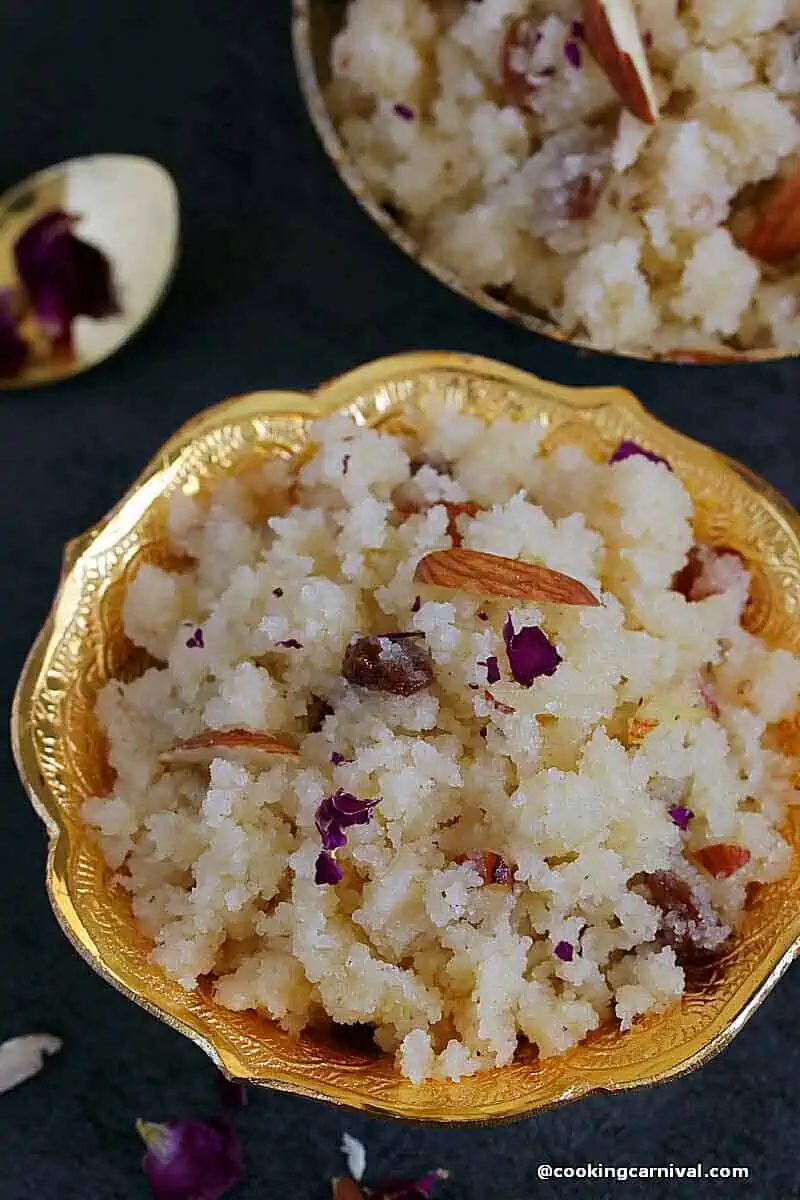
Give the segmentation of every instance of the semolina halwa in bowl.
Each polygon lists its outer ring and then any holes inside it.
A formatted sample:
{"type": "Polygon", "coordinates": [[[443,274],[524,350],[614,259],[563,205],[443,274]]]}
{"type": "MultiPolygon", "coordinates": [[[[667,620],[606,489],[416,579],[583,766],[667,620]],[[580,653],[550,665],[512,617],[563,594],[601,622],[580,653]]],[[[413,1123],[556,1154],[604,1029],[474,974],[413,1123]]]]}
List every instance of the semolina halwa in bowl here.
{"type": "Polygon", "coordinates": [[[335,165],[368,212],[403,249],[446,283],[492,311],[553,337],[607,352],[691,362],[732,362],[793,355],[800,349],[800,278],[797,273],[800,127],[800,6],[793,0],[453,0],[449,3],[300,0],[294,6],[295,49],[300,79],[313,120],[335,165]]]}
{"type": "Polygon", "coordinates": [[[650,418],[626,392],[559,389],[501,365],[454,355],[407,355],[355,371],[312,395],[264,393],[227,402],[180,431],[106,522],[74,548],[50,622],[33,651],[14,703],[14,748],[27,786],[52,835],[47,885],[70,939],[106,978],[198,1042],[233,1076],[369,1110],[424,1119],[471,1121],[520,1115],[587,1092],[660,1080],[699,1064],[730,1040],[792,959],[800,933],[794,792],[798,735],[800,552],[797,516],[762,484],[650,418]]]}

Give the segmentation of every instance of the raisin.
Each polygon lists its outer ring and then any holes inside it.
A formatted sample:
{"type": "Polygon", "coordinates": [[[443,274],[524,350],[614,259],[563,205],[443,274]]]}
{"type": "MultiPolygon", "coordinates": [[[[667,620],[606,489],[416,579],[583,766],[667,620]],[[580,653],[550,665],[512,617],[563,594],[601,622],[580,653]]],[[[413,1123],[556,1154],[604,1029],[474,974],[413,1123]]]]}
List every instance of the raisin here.
{"type": "Polygon", "coordinates": [[[743,554],[728,546],[714,547],[702,544],[696,544],[690,548],[685,566],[672,578],[672,589],[680,593],[690,602],[697,602],[716,594],[719,590],[709,578],[707,571],[718,560],[724,558],[736,558],[744,567],[745,563],[743,554]]]}
{"type": "Polygon", "coordinates": [[[307,716],[309,732],[315,733],[320,731],[326,717],[334,714],[334,710],[325,699],[317,696],[312,697],[307,709],[307,716]]]}
{"type": "Polygon", "coordinates": [[[572,221],[580,221],[587,220],[593,216],[597,208],[602,194],[604,181],[601,173],[597,171],[588,174],[584,174],[572,182],[568,190],[566,204],[567,216],[572,221]]]}
{"type": "Polygon", "coordinates": [[[352,642],[345,653],[342,670],[344,677],[351,683],[367,689],[403,696],[410,696],[429,686],[434,680],[433,662],[427,645],[421,644],[424,634],[394,633],[361,637],[352,642]]]}
{"type": "Polygon", "coordinates": [[[509,104],[519,109],[529,109],[531,98],[540,82],[540,77],[535,74],[532,68],[532,57],[541,39],[538,23],[532,16],[524,15],[513,20],[508,28],[501,52],[501,73],[505,97],[509,104]]]}
{"type": "Polygon", "coordinates": [[[484,884],[505,886],[509,888],[513,886],[513,867],[500,855],[492,851],[480,851],[459,855],[455,861],[459,864],[468,863],[472,865],[480,876],[484,884]]]}
{"type": "Polygon", "coordinates": [[[679,961],[684,964],[704,956],[702,923],[700,914],[689,884],[672,871],[663,870],[647,874],[643,877],[641,891],[648,903],[661,910],[662,916],[659,931],[662,943],[673,948],[679,961]]]}

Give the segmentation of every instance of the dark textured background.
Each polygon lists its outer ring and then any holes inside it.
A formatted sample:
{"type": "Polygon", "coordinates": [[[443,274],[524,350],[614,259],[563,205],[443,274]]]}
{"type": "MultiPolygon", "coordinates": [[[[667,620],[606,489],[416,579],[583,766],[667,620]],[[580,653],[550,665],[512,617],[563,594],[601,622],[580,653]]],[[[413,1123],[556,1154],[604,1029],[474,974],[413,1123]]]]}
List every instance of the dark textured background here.
{"type": "MultiPolygon", "coordinates": [[[[462,349],[493,356],[569,384],[621,383],[633,389],[660,417],[746,462],[798,503],[797,364],[730,369],[651,366],[577,354],[502,323],[442,289],[386,242],[345,192],[316,142],[294,83],[286,0],[37,0],[6,0],[0,11],[0,188],[65,157],[93,151],[135,152],[159,158],[175,174],[183,201],[184,253],[175,287],[158,320],[106,367],[55,390],[0,396],[0,554],[2,558],[1,702],[7,712],[18,670],[51,599],[63,543],[102,515],[168,434],[198,409],[237,391],[312,385],[364,360],[403,349],[462,349]]],[[[797,1155],[800,973],[784,980],[729,1050],[699,1073],[650,1092],[592,1099],[511,1127],[467,1131],[424,1129],[355,1117],[293,1098],[257,1093],[241,1121],[249,1169],[240,1200],[326,1198],[326,1178],[341,1166],[337,1145],[345,1128],[365,1138],[373,1168],[403,1172],[441,1163],[454,1173],[441,1198],[641,1195],[666,1197],[745,1194],[779,1200],[800,1195],[797,1155]],[[538,1163],[694,1163],[749,1165],[751,1184],[536,1184],[538,1163]]],[[[51,915],[42,883],[45,837],[22,792],[4,739],[2,746],[0,1038],[40,1028],[61,1034],[66,1047],[44,1076],[0,1099],[0,1197],[4,1200],[145,1200],[133,1119],[205,1112],[215,1103],[211,1068],[199,1051],[100,982],[70,948],[51,915]]]]}

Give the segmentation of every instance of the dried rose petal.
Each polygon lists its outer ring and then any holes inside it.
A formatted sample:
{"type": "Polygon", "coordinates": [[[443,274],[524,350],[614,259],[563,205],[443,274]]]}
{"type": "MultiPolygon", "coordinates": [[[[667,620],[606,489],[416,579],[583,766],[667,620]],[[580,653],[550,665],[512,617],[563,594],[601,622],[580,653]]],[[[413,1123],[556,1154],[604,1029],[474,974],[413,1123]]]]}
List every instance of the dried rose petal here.
{"type": "Polygon", "coordinates": [[[318,885],[336,885],[341,881],[343,874],[341,869],[331,855],[323,850],[319,855],[316,861],[315,872],[315,883],[318,885]]]}
{"type": "Polygon", "coordinates": [[[418,1180],[387,1180],[380,1183],[368,1191],[369,1200],[428,1200],[437,1181],[448,1179],[448,1172],[440,1169],[430,1172],[418,1180]]]}
{"type": "Polygon", "coordinates": [[[21,335],[15,309],[13,293],[9,290],[0,291],[0,377],[9,379],[17,377],[23,368],[28,356],[28,347],[21,335]]]}
{"type": "Polygon", "coordinates": [[[240,1110],[247,1106],[247,1091],[245,1085],[239,1081],[230,1079],[220,1071],[217,1070],[215,1079],[218,1093],[223,1106],[232,1110],[240,1110]]]}
{"type": "Polygon", "coordinates": [[[681,805],[676,805],[668,808],[668,813],[675,825],[682,831],[687,831],[690,821],[694,818],[694,813],[686,807],[681,805]]]}
{"type": "Polygon", "coordinates": [[[654,463],[666,466],[668,470],[672,471],[671,465],[665,458],[661,457],[630,440],[622,440],[608,461],[611,465],[636,456],[643,457],[654,463]]]}
{"type": "Polygon", "coordinates": [[[562,962],[569,963],[573,961],[574,953],[574,948],[572,944],[564,940],[560,940],[554,948],[554,953],[562,962]]]}
{"type": "Polygon", "coordinates": [[[340,788],[336,793],[323,799],[316,810],[315,823],[321,838],[323,850],[316,863],[316,883],[338,883],[342,876],[341,871],[330,854],[343,847],[347,840],[344,830],[352,826],[368,823],[375,807],[380,799],[362,800],[340,788]]]}
{"type": "Polygon", "coordinates": [[[72,321],[83,314],[97,320],[117,314],[120,309],[115,293],[110,263],[100,250],[76,237],[72,231],[80,219],[59,209],[54,209],[46,213],[27,228],[17,240],[14,247],[14,255],[17,271],[41,326],[52,341],[69,343],[72,321]]]}
{"type": "Polygon", "coordinates": [[[241,1145],[235,1130],[225,1119],[215,1118],[205,1122],[184,1120],[170,1121],[160,1124],[137,1120],[136,1127],[147,1149],[142,1161],[142,1166],[150,1184],[154,1200],[217,1200],[244,1176],[241,1145]]]}
{"type": "Polygon", "coordinates": [[[500,681],[501,675],[498,664],[498,660],[496,656],[491,656],[484,660],[479,661],[477,665],[486,667],[487,673],[487,682],[491,685],[500,681]]]}
{"type": "Polygon", "coordinates": [[[349,1172],[355,1181],[360,1181],[365,1175],[367,1159],[365,1146],[361,1141],[345,1131],[342,1138],[341,1150],[346,1159],[349,1172]]]}
{"type": "Polygon", "coordinates": [[[39,1033],[12,1038],[0,1044],[0,1095],[32,1078],[42,1070],[45,1058],[58,1052],[62,1046],[62,1041],[53,1035],[39,1033]]]}
{"type": "Polygon", "coordinates": [[[364,1194],[356,1181],[353,1179],[345,1177],[338,1177],[331,1180],[332,1194],[331,1200],[364,1200],[364,1194]]]}
{"type": "Polygon", "coordinates": [[[564,50],[564,54],[567,61],[574,68],[579,69],[582,64],[582,53],[579,45],[573,41],[569,40],[565,43],[564,50]]]}
{"type": "Polygon", "coordinates": [[[561,656],[540,628],[532,626],[524,627],[515,634],[510,614],[503,625],[503,635],[506,646],[511,672],[515,680],[523,687],[530,687],[536,678],[543,676],[552,676],[562,661],[561,656]]]}

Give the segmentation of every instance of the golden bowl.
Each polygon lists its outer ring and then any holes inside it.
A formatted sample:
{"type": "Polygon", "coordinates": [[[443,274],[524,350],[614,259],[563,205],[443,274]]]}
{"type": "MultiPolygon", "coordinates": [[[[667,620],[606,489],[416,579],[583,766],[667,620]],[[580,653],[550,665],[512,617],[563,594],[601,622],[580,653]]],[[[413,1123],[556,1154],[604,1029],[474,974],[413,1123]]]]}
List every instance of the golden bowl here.
{"type": "MultiPolygon", "coordinates": [[[[414,412],[443,398],[490,421],[502,414],[539,422],[546,430],[546,447],[572,441],[602,460],[621,439],[632,439],[668,458],[695,498],[698,536],[739,549],[755,567],[751,627],[772,643],[800,651],[800,518],[771,488],[743,468],[661,424],[621,388],[571,390],[490,361],[462,355],[423,352],[378,361],[326,384],[314,393],[265,392],[234,398],[197,416],[165,445],[124,498],[98,526],[68,545],[54,607],[28,658],[15,697],[11,727],[16,762],[33,804],[48,830],[47,888],[57,917],[73,945],[105,980],[199,1045],[231,1077],[373,1113],[448,1123],[486,1122],[522,1116],[601,1090],[616,1091],[669,1079],[703,1064],[731,1040],[788,967],[800,945],[800,857],[786,879],[757,893],[727,957],[695,981],[681,1002],[663,1015],[646,1018],[625,1035],[609,1027],[561,1057],[541,1061],[526,1047],[510,1066],[456,1082],[430,1081],[416,1088],[400,1076],[391,1058],[342,1032],[308,1031],[294,1040],[259,1014],[230,1012],[214,1004],[208,987],[187,993],[148,961],[149,943],[133,923],[127,894],[113,884],[93,834],[79,819],[84,799],[107,792],[112,777],[93,710],[97,689],[111,677],[132,677],[143,665],[121,630],[121,605],[126,583],[142,560],[165,562],[169,555],[164,532],[166,501],[178,488],[189,495],[253,463],[253,456],[291,456],[304,448],[311,419],[341,409],[362,423],[414,423],[414,412]]],[[[786,834],[800,849],[800,812],[786,834]]]]}
{"type": "MultiPolygon", "coordinates": [[[[432,258],[394,215],[376,199],[340,136],[329,110],[325,94],[330,78],[330,52],[332,41],[342,24],[347,0],[292,0],[292,30],[295,60],[300,84],[310,116],[326,151],[337,171],[356,199],[373,220],[410,258],[451,289],[488,311],[546,337],[595,351],[599,348],[586,338],[565,334],[545,311],[537,309],[526,299],[506,289],[493,290],[471,285],[450,268],[432,258]]],[[[685,348],[662,352],[608,351],[618,356],[648,360],[705,365],[769,361],[793,356],[794,352],[780,349],[737,351],[714,347],[707,350],[685,348]]]]}

